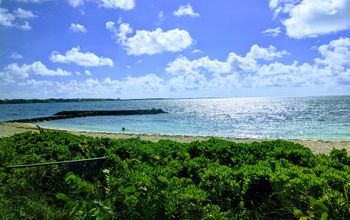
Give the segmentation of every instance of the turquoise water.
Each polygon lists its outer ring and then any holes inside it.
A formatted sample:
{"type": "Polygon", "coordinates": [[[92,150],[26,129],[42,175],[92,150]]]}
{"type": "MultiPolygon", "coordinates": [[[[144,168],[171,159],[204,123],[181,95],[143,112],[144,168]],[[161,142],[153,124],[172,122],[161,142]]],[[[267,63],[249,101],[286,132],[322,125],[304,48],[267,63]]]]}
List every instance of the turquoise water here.
{"type": "Polygon", "coordinates": [[[14,119],[47,116],[62,110],[105,110],[162,108],[170,114],[128,116],[106,116],[68,119],[38,123],[39,125],[47,127],[69,129],[86,131],[121,132],[122,127],[126,128],[125,133],[134,133],[180,135],[193,135],[244,138],[268,138],[301,139],[346,140],[350,140],[350,96],[339,96],[335,97],[309,97],[287,98],[239,98],[217,99],[190,99],[156,100],[137,100],[102,102],[58,103],[28,104],[0,105],[0,121],[4,121],[14,119]]]}

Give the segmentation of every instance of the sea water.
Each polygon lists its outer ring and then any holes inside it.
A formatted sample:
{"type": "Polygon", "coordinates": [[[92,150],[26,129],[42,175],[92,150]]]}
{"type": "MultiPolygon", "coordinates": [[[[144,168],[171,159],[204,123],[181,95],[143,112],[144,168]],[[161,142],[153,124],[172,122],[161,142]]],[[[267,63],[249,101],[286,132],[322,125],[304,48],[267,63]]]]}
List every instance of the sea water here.
{"type": "Polygon", "coordinates": [[[161,108],[169,114],[120,116],[104,116],[77,118],[36,123],[40,126],[72,130],[143,134],[189,135],[230,137],[239,138],[266,138],[299,139],[346,140],[350,140],[350,96],[332,96],[334,97],[258,98],[174,99],[150,100],[132,100],[89,102],[55,103],[21,104],[0,105],[0,121],[24,118],[42,117],[50,115],[60,111],[73,110],[123,110],[161,108]]]}

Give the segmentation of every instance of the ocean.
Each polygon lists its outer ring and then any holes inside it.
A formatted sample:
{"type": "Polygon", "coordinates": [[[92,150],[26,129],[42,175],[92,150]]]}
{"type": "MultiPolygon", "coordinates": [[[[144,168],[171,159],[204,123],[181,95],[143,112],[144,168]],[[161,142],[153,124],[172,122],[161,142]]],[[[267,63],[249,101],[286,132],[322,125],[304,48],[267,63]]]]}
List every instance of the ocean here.
{"type": "Polygon", "coordinates": [[[190,135],[201,136],[212,136],[242,138],[268,138],[322,140],[350,140],[350,96],[334,96],[330,97],[311,97],[241,98],[183,99],[139,100],[104,101],[96,102],[49,103],[25,104],[8,104],[0,105],[0,121],[48,116],[59,111],[72,110],[122,110],[161,108],[169,114],[122,116],[103,116],[68,119],[36,123],[40,126],[71,130],[142,134],[190,135]],[[124,126],[125,131],[121,131],[124,126]]]}

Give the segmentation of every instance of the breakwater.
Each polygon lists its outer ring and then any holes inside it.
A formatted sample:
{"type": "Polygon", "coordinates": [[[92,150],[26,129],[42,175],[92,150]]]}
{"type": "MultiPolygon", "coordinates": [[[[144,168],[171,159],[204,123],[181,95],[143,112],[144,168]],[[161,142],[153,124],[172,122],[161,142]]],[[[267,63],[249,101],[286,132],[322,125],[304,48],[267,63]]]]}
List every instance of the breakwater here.
{"type": "Polygon", "coordinates": [[[56,120],[74,118],[82,117],[97,116],[112,116],[133,115],[150,115],[166,113],[168,113],[161,109],[156,109],[151,109],[129,110],[96,110],[74,111],[61,111],[54,114],[50,116],[25,119],[19,119],[7,121],[8,122],[13,122],[32,123],[39,122],[56,120]]]}

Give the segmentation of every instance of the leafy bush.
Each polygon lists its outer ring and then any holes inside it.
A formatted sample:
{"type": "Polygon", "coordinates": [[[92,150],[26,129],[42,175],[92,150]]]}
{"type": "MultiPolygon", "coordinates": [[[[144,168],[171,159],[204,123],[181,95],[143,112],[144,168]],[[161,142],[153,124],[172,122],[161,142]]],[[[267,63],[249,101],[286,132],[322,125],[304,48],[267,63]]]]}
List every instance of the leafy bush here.
{"type": "Polygon", "coordinates": [[[298,144],[281,140],[247,144],[241,144],[214,138],[207,141],[187,143],[178,143],[167,139],[156,143],[137,139],[113,139],[78,136],[62,132],[43,131],[39,133],[28,132],[0,139],[0,211],[2,219],[303,219],[350,219],[350,159],[345,150],[334,150],[328,155],[315,155],[307,148],[298,144]],[[14,169],[4,169],[10,165],[100,157],[104,156],[108,159],[103,160],[60,165],[14,169]]]}

